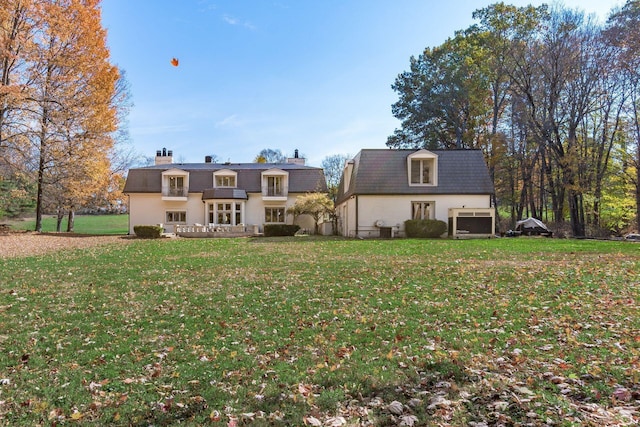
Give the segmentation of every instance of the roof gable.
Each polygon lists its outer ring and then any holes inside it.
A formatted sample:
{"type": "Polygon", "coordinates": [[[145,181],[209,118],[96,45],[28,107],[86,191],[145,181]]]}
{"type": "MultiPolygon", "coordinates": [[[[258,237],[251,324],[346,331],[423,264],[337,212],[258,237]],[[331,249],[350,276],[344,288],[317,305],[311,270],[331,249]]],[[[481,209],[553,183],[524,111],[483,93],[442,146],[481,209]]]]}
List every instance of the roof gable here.
{"type": "Polygon", "coordinates": [[[169,168],[171,169],[164,170],[162,173],[163,176],[168,175],[180,175],[184,176],[190,174],[186,171],[181,169],[175,168],[169,168]]]}
{"type": "Polygon", "coordinates": [[[407,156],[409,159],[416,158],[424,159],[427,158],[436,158],[439,156],[438,155],[431,151],[424,149],[420,149],[412,153],[407,156]]]}

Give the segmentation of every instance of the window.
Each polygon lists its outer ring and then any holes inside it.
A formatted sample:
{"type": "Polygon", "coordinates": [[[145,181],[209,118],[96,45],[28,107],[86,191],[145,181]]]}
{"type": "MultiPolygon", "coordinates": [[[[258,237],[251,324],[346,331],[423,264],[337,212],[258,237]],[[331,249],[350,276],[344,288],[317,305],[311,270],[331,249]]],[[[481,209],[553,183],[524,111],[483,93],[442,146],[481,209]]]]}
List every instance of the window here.
{"type": "Polygon", "coordinates": [[[288,194],[288,172],[277,168],[273,168],[263,171],[261,174],[261,180],[262,194],[263,198],[270,198],[273,200],[276,198],[281,199],[286,198],[288,194]]]}
{"type": "Polygon", "coordinates": [[[169,223],[186,223],[186,211],[167,211],[166,214],[166,222],[169,223]]]}
{"type": "Polygon", "coordinates": [[[213,224],[240,225],[243,221],[242,208],[243,204],[238,202],[232,202],[223,202],[209,203],[208,208],[208,223],[213,224]]]}
{"type": "Polygon", "coordinates": [[[411,186],[438,186],[438,155],[428,150],[421,149],[409,155],[407,158],[408,184],[411,186]]]}
{"type": "Polygon", "coordinates": [[[216,203],[217,213],[217,219],[216,224],[231,224],[232,214],[232,203],[216,203]]]}
{"type": "Polygon", "coordinates": [[[242,223],[241,206],[243,205],[240,203],[235,203],[235,211],[234,209],[235,220],[234,225],[238,225],[242,223]]]}
{"type": "Polygon", "coordinates": [[[267,176],[267,189],[266,196],[283,196],[283,176],[267,176]]]}
{"type": "Polygon", "coordinates": [[[184,176],[169,176],[169,191],[168,196],[184,196],[184,176]]]}
{"type": "Polygon", "coordinates": [[[265,223],[285,223],[285,207],[265,207],[265,223]]]}
{"type": "Polygon", "coordinates": [[[433,206],[433,202],[412,202],[412,219],[416,220],[431,219],[433,218],[432,212],[433,206]]]}
{"type": "Polygon", "coordinates": [[[430,166],[433,161],[430,159],[412,159],[411,162],[411,184],[430,184],[431,182],[430,166]]]}
{"type": "Polygon", "coordinates": [[[183,199],[183,202],[188,197],[189,179],[189,173],[185,171],[177,169],[170,169],[162,172],[162,185],[161,190],[163,198],[166,198],[176,200],[183,199]]]}
{"type": "Polygon", "coordinates": [[[236,186],[236,177],[232,175],[220,175],[216,176],[216,187],[228,187],[235,188],[236,186]]]}

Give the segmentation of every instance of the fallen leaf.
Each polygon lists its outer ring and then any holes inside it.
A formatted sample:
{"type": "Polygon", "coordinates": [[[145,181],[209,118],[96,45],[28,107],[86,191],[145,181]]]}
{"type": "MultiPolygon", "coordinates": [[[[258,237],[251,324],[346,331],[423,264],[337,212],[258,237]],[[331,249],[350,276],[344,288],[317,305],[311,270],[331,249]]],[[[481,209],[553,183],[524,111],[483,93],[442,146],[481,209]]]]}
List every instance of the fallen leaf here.
{"type": "Polygon", "coordinates": [[[320,427],[322,426],[322,422],[316,418],[312,416],[308,416],[310,417],[304,417],[303,420],[304,424],[307,425],[314,427],[320,427]]]}
{"type": "Polygon", "coordinates": [[[406,415],[401,417],[401,421],[399,425],[401,426],[405,426],[412,427],[418,420],[418,418],[414,415],[406,415]]]}
{"type": "Polygon", "coordinates": [[[331,417],[326,420],[324,424],[325,426],[330,427],[338,427],[342,426],[346,424],[346,419],[343,417],[339,416],[337,417],[331,417]]]}
{"type": "Polygon", "coordinates": [[[387,408],[392,414],[397,415],[402,415],[402,414],[404,410],[403,404],[398,401],[392,401],[387,407],[387,408]]]}

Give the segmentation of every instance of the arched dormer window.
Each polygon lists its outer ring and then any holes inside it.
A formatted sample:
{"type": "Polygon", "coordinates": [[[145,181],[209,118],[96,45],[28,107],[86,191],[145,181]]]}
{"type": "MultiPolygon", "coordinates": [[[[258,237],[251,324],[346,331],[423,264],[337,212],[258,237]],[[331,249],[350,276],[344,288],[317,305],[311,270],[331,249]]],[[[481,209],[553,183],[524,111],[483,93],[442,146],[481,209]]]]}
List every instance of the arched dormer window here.
{"type": "Polygon", "coordinates": [[[408,182],[410,186],[437,186],[437,178],[438,156],[434,153],[427,150],[419,150],[409,155],[407,158],[408,182]]]}

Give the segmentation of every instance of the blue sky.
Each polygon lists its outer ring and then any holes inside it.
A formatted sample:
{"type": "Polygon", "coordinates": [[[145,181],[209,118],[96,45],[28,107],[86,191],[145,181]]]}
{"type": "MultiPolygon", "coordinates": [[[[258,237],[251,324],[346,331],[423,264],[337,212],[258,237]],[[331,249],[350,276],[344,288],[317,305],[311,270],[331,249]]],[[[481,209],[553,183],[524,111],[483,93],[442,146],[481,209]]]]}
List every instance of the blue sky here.
{"type": "MultiPolygon", "coordinates": [[[[216,154],[221,161],[251,162],[263,148],[277,149],[290,156],[296,148],[307,158],[307,164],[319,166],[325,157],[335,154],[354,154],[363,148],[385,148],[386,139],[400,123],[391,114],[391,105],[399,98],[391,87],[397,75],[408,69],[410,57],[419,55],[425,48],[439,45],[456,32],[473,24],[472,12],[494,2],[476,0],[195,0],[102,0],[102,15],[113,62],[125,71],[131,87],[133,107],[129,115],[128,129],[134,150],[145,157],[164,147],[174,151],[174,161],[203,162],[205,155],[216,154]],[[170,62],[173,57],[179,58],[179,67],[173,67],[170,62]]],[[[611,8],[624,4],[623,0],[564,0],[564,5],[591,13],[604,20],[611,8]]],[[[543,1],[514,0],[505,2],[520,6],[528,4],[540,5],[543,1]]]]}

